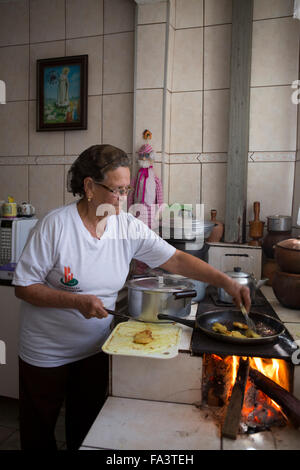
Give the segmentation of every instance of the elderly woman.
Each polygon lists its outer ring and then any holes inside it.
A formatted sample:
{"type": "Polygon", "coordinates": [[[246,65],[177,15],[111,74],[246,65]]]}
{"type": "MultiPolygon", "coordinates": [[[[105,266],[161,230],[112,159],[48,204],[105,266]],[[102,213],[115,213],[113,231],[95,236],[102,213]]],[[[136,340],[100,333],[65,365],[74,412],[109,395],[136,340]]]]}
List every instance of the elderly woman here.
{"type": "Polygon", "coordinates": [[[94,145],[83,152],[72,165],[69,174],[70,190],[81,197],[78,201],[52,211],[39,221],[29,239],[16,268],[14,281],[16,296],[22,300],[20,339],[20,429],[22,449],[56,449],[54,430],[61,406],[65,401],[67,448],[72,450],[79,447],[102,406],[107,395],[108,373],[108,360],[101,347],[109,334],[112,317],[105,309],[114,309],[118,292],[123,286],[128,275],[130,263],[133,258],[142,261],[152,268],[160,267],[168,271],[224,288],[235,300],[238,305],[242,302],[250,309],[249,291],[222,273],[197,258],[177,250],[152,232],[148,227],[131,215],[120,210],[120,199],[129,192],[130,174],[128,157],[123,151],[110,145],[94,145]],[[114,215],[105,216],[101,208],[113,207],[114,215]]]}

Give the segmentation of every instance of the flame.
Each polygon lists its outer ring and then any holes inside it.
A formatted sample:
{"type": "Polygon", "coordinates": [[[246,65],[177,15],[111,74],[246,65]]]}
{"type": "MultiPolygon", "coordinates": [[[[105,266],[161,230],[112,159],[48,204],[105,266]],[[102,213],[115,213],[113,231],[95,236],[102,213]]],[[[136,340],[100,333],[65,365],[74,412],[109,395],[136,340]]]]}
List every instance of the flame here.
{"type": "MultiPolygon", "coordinates": [[[[263,374],[275,382],[279,385],[289,391],[289,377],[288,368],[284,360],[269,358],[249,357],[250,367],[256,369],[263,374]]],[[[239,364],[239,356],[232,356],[232,369],[231,386],[233,386],[235,382],[238,370],[239,364]]],[[[275,409],[281,410],[280,406],[273,400],[269,399],[272,403],[275,409]]],[[[249,387],[249,380],[246,387],[246,394],[249,387]]],[[[247,359],[244,356],[243,359],[247,359]]]]}
{"type": "MultiPolygon", "coordinates": [[[[289,391],[289,381],[288,368],[287,368],[284,360],[269,358],[250,357],[250,367],[256,369],[285,389],[289,391]]],[[[232,356],[232,373],[231,384],[234,385],[236,379],[239,363],[239,356],[232,356]]],[[[243,359],[247,359],[244,356],[243,359]]]]}

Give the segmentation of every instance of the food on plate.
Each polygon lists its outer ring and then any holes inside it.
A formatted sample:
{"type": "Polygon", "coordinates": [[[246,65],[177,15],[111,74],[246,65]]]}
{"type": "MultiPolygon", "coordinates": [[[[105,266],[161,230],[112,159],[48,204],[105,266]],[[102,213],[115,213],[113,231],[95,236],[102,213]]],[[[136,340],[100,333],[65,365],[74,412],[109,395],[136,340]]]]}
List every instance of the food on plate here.
{"type": "Polygon", "coordinates": [[[153,339],[151,330],[147,329],[134,334],[133,341],[134,343],[143,344],[147,344],[154,340],[153,339]]]}
{"type": "Polygon", "coordinates": [[[252,330],[246,325],[242,323],[238,322],[233,322],[233,326],[242,330],[242,332],[236,330],[232,330],[232,331],[225,325],[219,322],[215,322],[212,327],[212,330],[218,333],[228,336],[232,336],[232,337],[245,339],[248,338],[261,338],[261,336],[252,330]]]}
{"type": "Polygon", "coordinates": [[[172,324],[164,324],[142,323],[131,320],[127,322],[119,323],[106,341],[102,348],[104,352],[111,354],[132,355],[139,355],[149,357],[153,356],[166,357],[172,356],[174,350],[178,351],[178,346],[181,335],[181,328],[172,324]],[[141,333],[143,333],[142,337],[150,337],[151,332],[152,340],[146,343],[134,342],[134,338],[141,333]],[[148,330],[150,333],[145,334],[145,330],[148,330]]]}
{"type": "Polygon", "coordinates": [[[226,326],[218,322],[215,322],[213,325],[212,329],[216,332],[223,334],[228,334],[228,331],[226,326]]]}
{"type": "Polygon", "coordinates": [[[234,326],[241,329],[246,330],[248,329],[248,326],[246,324],[239,322],[233,322],[233,326],[234,326]]]}

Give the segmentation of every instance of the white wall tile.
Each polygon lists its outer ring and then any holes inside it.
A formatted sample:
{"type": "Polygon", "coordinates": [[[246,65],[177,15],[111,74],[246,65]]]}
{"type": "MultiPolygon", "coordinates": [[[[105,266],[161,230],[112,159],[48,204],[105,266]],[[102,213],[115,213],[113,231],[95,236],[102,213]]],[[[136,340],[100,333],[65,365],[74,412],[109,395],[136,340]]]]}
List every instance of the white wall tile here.
{"type": "Polygon", "coordinates": [[[64,131],[38,132],[36,130],[36,101],[30,101],[29,104],[29,155],[35,156],[44,155],[64,155],[64,131]]]}
{"type": "Polygon", "coordinates": [[[184,204],[193,204],[193,210],[195,213],[195,204],[200,202],[201,180],[201,164],[171,164],[170,166],[169,179],[170,177],[169,186],[169,203],[171,204],[175,203],[184,204]]]}
{"type": "Polygon", "coordinates": [[[133,94],[117,94],[113,95],[103,95],[103,135],[102,139],[103,143],[108,143],[120,148],[128,153],[132,153],[132,137],[133,115],[133,94]]]}
{"type": "Polygon", "coordinates": [[[165,46],[166,24],[155,24],[138,26],[137,31],[138,40],[137,47],[137,88],[162,88],[164,83],[165,46]]]}
{"type": "Polygon", "coordinates": [[[185,92],[181,93],[172,93],[171,116],[171,134],[170,149],[171,153],[198,153],[202,151],[202,92],[185,92]]]}
{"type": "Polygon", "coordinates": [[[89,96],[88,99],[88,130],[72,131],[65,131],[65,153],[68,155],[78,155],[84,150],[92,145],[99,144],[101,143],[101,108],[102,96],[89,96]]]}
{"type": "Polygon", "coordinates": [[[249,138],[249,151],[292,151],[296,150],[297,114],[297,106],[291,102],[291,89],[288,85],[287,86],[273,87],[252,88],[250,96],[250,115],[249,138]]]}
{"type": "Polygon", "coordinates": [[[65,39],[65,2],[60,0],[49,0],[45,1],[35,0],[30,0],[30,42],[41,42],[65,39]]]}
{"type": "Polygon", "coordinates": [[[174,55],[173,66],[173,91],[180,91],[201,90],[203,87],[203,28],[193,28],[189,29],[183,29],[175,31],[174,55]]]}
{"type": "Polygon", "coordinates": [[[214,90],[204,92],[204,100],[203,111],[204,115],[203,128],[203,152],[227,152],[228,148],[229,117],[229,101],[230,97],[229,90],[214,90]]]}
{"type": "Polygon", "coordinates": [[[69,169],[70,169],[71,165],[64,165],[64,203],[65,205],[80,199],[79,195],[74,197],[73,194],[67,191],[67,177],[69,169]]]}
{"type": "Polygon", "coordinates": [[[49,211],[62,205],[64,200],[64,165],[29,165],[29,199],[36,209],[36,214],[38,218],[42,217],[49,211]]]}
{"type": "Polygon", "coordinates": [[[134,31],[135,6],[135,0],[104,0],[104,34],[114,33],[118,32],[127,31],[134,31]]]}
{"type": "Polygon", "coordinates": [[[152,133],[151,145],[156,152],[160,152],[162,148],[162,111],[163,95],[162,90],[156,89],[158,90],[138,90],[136,94],[136,152],[144,142],[142,135],[145,129],[149,129],[152,133]]]}
{"type": "Polygon", "coordinates": [[[171,26],[169,26],[168,50],[167,67],[167,88],[170,92],[173,88],[173,75],[174,55],[175,35],[175,29],[171,26]]]}
{"type": "Polygon", "coordinates": [[[256,20],[267,18],[272,18],[277,17],[288,16],[293,14],[293,8],[294,0],[254,0],[253,11],[253,19],[256,20]]]}
{"type": "Polygon", "coordinates": [[[79,55],[88,54],[88,95],[97,95],[102,94],[102,74],[103,52],[103,36],[96,36],[94,37],[90,37],[77,39],[67,40],[66,43],[66,56],[79,55]]]}
{"type": "Polygon", "coordinates": [[[104,36],[104,61],[103,66],[104,70],[103,87],[103,94],[112,93],[124,93],[133,91],[134,52],[134,33],[130,32],[125,32],[123,33],[104,36]]]}
{"type": "Polygon", "coordinates": [[[181,28],[188,28],[192,27],[203,26],[203,0],[176,0],[176,29],[181,28]]]}
{"type": "Polygon", "coordinates": [[[204,214],[205,220],[210,220],[210,213],[211,209],[217,210],[217,220],[221,221],[225,221],[225,214],[226,206],[225,208],[226,192],[226,175],[227,165],[224,163],[204,163],[202,166],[201,191],[201,203],[204,204],[204,214]]]}
{"type": "Polygon", "coordinates": [[[248,170],[247,205],[247,222],[253,219],[253,201],[260,201],[260,220],[266,221],[266,217],[275,214],[291,215],[292,211],[293,188],[294,182],[294,162],[271,162],[269,163],[248,163],[248,170]]]}
{"type": "Polygon", "coordinates": [[[29,45],[22,45],[20,46],[1,47],[0,50],[1,78],[6,84],[6,101],[28,100],[29,68],[29,45]],[[17,71],[16,68],[16,63],[17,65],[17,71]]]}
{"type": "Polygon", "coordinates": [[[66,0],[66,38],[77,38],[85,36],[95,36],[103,33],[103,0],[85,0],[83,3],[82,0],[66,0]]]}
{"type": "Polygon", "coordinates": [[[112,367],[112,395],[131,398],[147,400],[155,400],[182,403],[188,403],[192,404],[201,401],[202,357],[191,357],[183,353],[172,359],[159,361],[156,359],[114,356],[112,367]],[[181,375],[181,381],[179,382],[177,377],[179,372],[181,375]]]}
{"type": "Polygon", "coordinates": [[[0,130],[0,155],[7,156],[17,156],[28,155],[28,101],[19,101],[17,102],[9,102],[4,105],[0,105],[0,123],[1,121],[0,130]]]}
{"type": "Polygon", "coordinates": [[[142,4],[138,6],[138,24],[146,24],[153,23],[166,22],[167,18],[167,1],[162,1],[157,3],[151,4],[142,4]]]}
{"type": "Polygon", "coordinates": [[[36,74],[36,61],[39,59],[45,59],[65,56],[65,41],[52,41],[50,42],[30,45],[30,99],[37,99],[36,74]]]}
{"type": "Polygon", "coordinates": [[[18,0],[20,1],[8,2],[0,2],[0,46],[12,45],[17,44],[27,44],[29,41],[29,0],[18,0]]]}
{"type": "Polygon", "coordinates": [[[166,96],[166,101],[165,108],[166,106],[165,113],[165,148],[164,150],[168,155],[170,151],[170,135],[171,115],[171,107],[172,95],[171,93],[167,91],[166,96]]]}
{"type": "MultiPolygon", "coordinates": [[[[28,167],[25,165],[15,165],[11,164],[8,166],[1,166],[0,171],[0,200],[7,200],[7,197],[10,196],[14,198],[16,203],[20,203],[28,200],[28,167]]],[[[13,158],[11,158],[11,163],[13,163],[13,158]]]]}
{"type": "Polygon", "coordinates": [[[204,89],[230,88],[230,69],[231,47],[231,25],[221,25],[217,26],[204,27],[204,89]]]}
{"type": "Polygon", "coordinates": [[[170,172],[170,165],[165,163],[161,167],[161,173],[163,189],[163,199],[164,203],[169,204],[169,192],[170,172]]]}
{"type": "Polygon", "coordinates": [[[289,18],[281,18],[272,20],[258,21],[253,23],[253,38],[251,76],[251,86],[284,85],[289,85],[298,78],[298,55],[299,45],[298,41],[299,35],[299,21],[289,18]]]}
{"type": "Polygon", "coordinates": [[[225,23],[230,23],[232,20],[232,0],[205,0],[205,20],[204,18],[205,25],[213,25],[225,23]]]}

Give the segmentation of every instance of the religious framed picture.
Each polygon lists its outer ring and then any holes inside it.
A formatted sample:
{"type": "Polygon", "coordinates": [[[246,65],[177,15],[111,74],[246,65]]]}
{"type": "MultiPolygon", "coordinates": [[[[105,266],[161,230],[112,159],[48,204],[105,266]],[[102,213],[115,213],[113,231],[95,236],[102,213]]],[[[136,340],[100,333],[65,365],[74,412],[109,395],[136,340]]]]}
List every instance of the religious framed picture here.
{"type": "Polygon", "coordinates": [[[88,55],[79,55],[59,58],[41,59],[37,60],[37,122],[36,131],[81,130],[87,129],[87,102],[88,80],[88,55]]]}

